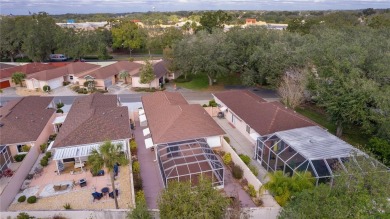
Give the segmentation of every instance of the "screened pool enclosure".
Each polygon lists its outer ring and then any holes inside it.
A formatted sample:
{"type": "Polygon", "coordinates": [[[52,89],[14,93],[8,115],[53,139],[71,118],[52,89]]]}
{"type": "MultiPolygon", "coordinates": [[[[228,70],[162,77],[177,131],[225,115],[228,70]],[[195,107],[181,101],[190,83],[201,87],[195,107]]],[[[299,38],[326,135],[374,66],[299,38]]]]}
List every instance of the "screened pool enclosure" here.
{"type": "Polygon", "coordinates": [[[157,145],[156,149],[157,157],[161,174],[165,187],[168,187],[170,181],[190,181],[193,185],[197,184],[201,176],[206,177],[211,181],[213,186],[216,187],[223,188],[224,184],[224,169],[223,165],[204,139],[193,139],[195,140],[183,141],[157,145]]]}
{"type": "MultiPolygon", "coordinates": [[[[309,171],[316,180],[316,184],[328,182],[333,184],[334,170],[341,168],[345,171],[348,171],[346,167],[347,161],[351,165],[355,166],[359,168],[359,163],[369,158],[366,154],[350,145],[321,128],[316,126],[300,128],[290,130],[277,132],[270,136],[258,138],[255,157],[258,162],[268,171],[273,172],[279,170],[290,176],[294,174],[298,171],[303,172],[309,171]]],[[[372,161],[372,165],[383,165],[376,161],[372,161]]]]}

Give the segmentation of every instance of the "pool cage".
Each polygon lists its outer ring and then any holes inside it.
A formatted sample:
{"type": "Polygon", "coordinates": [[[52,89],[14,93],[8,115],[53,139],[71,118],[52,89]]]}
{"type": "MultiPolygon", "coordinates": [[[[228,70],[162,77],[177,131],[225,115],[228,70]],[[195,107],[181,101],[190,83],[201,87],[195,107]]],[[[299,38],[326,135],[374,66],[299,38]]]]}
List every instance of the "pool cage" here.
{"type": "Polygon", "coordinates": [[[361,169],[358,163],[369,161],[375,166],[379,165],[384,167],[383,170],[387,169],[384,165],[373,159],[369,160],[369,156],[319,127],[314,126],[278,132],[270,136],[262,137],[258,137],[255,155],[256,160],[268,171],[272,172],[281,170],[285,174],[291,176],[298,172],[305,172],[309,171],[316,180],[316,186],[320,183],[333,183],[334,171],[341,168],[348,172],[346,165],[347,161],[351,165],[361,169]]]}
{"type": "Polygon", "coordinates": [[[190,181],[194,185],[198,184],[200,176],[207,177],[212,183],[213,187],[223,188],[224,184],[224,168],[222,163],[214,153],[207,143],[205,139],[195,139],[193,140],[183,141],[157,145],[156,149],[157,157],[161,174],[165,187],[168,187],[169,181],[190,181]]]}

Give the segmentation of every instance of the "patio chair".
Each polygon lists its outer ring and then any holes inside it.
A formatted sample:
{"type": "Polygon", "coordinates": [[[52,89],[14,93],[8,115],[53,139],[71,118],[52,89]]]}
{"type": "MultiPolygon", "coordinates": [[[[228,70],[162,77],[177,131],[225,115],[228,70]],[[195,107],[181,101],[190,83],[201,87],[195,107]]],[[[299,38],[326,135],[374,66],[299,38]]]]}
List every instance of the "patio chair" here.
{"type": "Polygon", "coordinates": [[[98,192],[94,192],[93,194],[92,192],[93,200],[93,201],[98,200],[100,200],[103,196],[103,194],[98,192]]]}
{"type": "MultiPolygon", "coordinates": [[[[110,198],[114,198],[114,193],[112,192],[110,192],[109,195],[110,198]]],[[[116,193],[117,198],[119,194],[119,193],[118,189],[115,189],[116,193]]]]}

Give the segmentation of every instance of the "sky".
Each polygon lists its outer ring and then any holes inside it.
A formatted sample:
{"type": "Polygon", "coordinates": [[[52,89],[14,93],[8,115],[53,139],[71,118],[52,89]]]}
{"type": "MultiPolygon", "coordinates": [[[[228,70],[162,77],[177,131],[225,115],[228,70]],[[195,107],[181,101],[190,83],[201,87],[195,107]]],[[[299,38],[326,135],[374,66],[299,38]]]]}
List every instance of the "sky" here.
{"type": "Polygon", "coordinates": [[[30,12],[35,13],[43,11],[52,14],[79,13],[85,14],[90,13],[115,13],[136,12],[159,11],[171,11],[210,10],[299,10],[343,10],[373,8],[390,8],[390,0],[0,0],[0,14],[26,15],[30,12]]]}

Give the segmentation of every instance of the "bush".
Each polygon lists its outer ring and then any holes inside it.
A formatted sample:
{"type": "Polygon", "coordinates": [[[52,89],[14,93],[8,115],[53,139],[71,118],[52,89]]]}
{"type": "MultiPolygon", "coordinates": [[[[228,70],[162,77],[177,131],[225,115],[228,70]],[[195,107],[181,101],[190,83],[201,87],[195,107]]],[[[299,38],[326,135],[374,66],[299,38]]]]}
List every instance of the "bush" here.
{"type": "Polygon", "coordinates": [[[63,107],[64,105],[64,103],[60,102],[56,104],[56,108],[59,109],[63,107]]]}
{"type": "Polygon", "coordinates": [[[83,93],[84,94],[88,94],[88,90],[84,88],[83,93]]]}
{"type": "Polygon", "coordinates": [[[109,91],[107,90],[101,89],[97,89],[96,92],[103,93],[107,93],[109,91]]]}
{"type": "Polygon", "coordinates": [[[181,75],[176,79],[174,80],[175,82],[180,83],[184,83],[192,81],[192,76],[188,75],[187,76],[185,79],[185,75],[181,75]]]}
{"type": "Polygon", "coordinates": [[[25,152],[29,152],[29,151],[31,148],[31,146],[25,145],[22,146],[22,151],[25,152]]]}
{"type": "Polygon", "coordinates": [[[26,213],[24,212],[22,212],[18,214],[16,218],[17,219],[32,219],[36,217],[30,216],[26,213]]]}
{"type": "Polygon", "coordinates": [[[70,203],[67,203],[63,206],[65,210],[69,210],[72,209],[70,203]]]}
{"type": "Polygon", "coordinates": [[[248,192],[251,197],[256,197],[257,193],[256,190],[253,185],[249,184],[248,187],[248,192]]]}
{"type": "Polygon", "coordinates": [[[132,57],[131,56],[128,60],[130,61],[128,62],[133,62],[135,59],[132,57]]]}
{"type": "Polygon", "coordinates": [[[25,201],[26,200],[26,196],[24,195],[23,195],[18,198],[18,202],[21,203],[25,201]]]}
{"type": "Polygon", "coordinates": [[[225,136],[223,137],[228,144],[230,144],[230,138],[227,136],[225,136]]]}
{"type": "Polygon", "coordinates": [[[208,107],[208,105],[207,104],[203,104],[202,107],[208,107]]]}
{"type": "Polygon", "coordinates": [[[249,168],[253,174],[257,177],[258,175],[258,171],[257,167],[252,165],[248,165],[249,168]]]}
{"type": "Polygon", "coordinates": [[[142,176],[140,176],[136,174],[133,175],[134,187],[135,191],[139,191],[143,189],[143,181],[141,177],[142,176]]]}
{"type": "Polygon", "coordinates": [[[68,81],[63,81],[63,86],[66,86],[70,84],[70,82],[68,81]]]}
{"type": "Polygon", "coordinates": [[[239,179],[241,179],[243,176],[243,171],[241,167],[237,165],[234,165],[233,168],[232,173],[234,178],[239,179]]]}
{"type": "Polygon", "coordinates": [[[50,141],[54,141],[57,135],[58,134],[53,134],[51,135],[50,135],[48,140],[50,141]]]}
{"type": "Polygon", "coordinates": [[[19,154],[14,156],[14,160],[17,162],[21,162],[24,158],[26,155],[27,154],[19,154]]]}
{"type": "Polygon", "coordinates": [[[56,113],[64,113],[62,109],[58,109],[57,108],[56,113]]]}
{"type": "Polygon", "coordinates": [[[51,158],[52,154],[49,150],[47,153],[46,151],[45,157],[50,158],[51,158]]]}
{"type": "Polygon", "coordinates": [[[225,165],[229,165],[232,161],[232,158],[230,153],[226,153],[223,157],[223,161],[225,165]]]}
{"type": "Polygon", "coordinates": [[[49,92],[51,89],[49,85],[44,85],[43,88],[44,93],[45,92],[49,92]]]}
{"type": "Polygon", "coordinates": [[[36,196],[30,196],[27,200],[28,203],[31,204],[36,203],[37,199],[36,196]]]}
{"type": "Polygon", "coordinates": [[[250,163],[251,159],[249,156],[243,154],[239,154],[239,156],[243,162],[247,165],[250,163]]]}
{"type": "Polygon", "coordinates": [[[242,188],[243,187],[244,187],[248,186],[248,182],[247,179],[243,178],[241,181],[242,188]]]}
{"type": "Polygon", "coordinates": [[[140,165],[138,161],[134,161],[132,165],[133,173],[135,174],[139,174],[140,172],[140,165]]]}
{"type": "Polygon", "coordinates": [[[131,154],[137,154],[137,144],[135,140],[131,140],[130,143],[130,148],[131,154]]]}
{"type": "Polygon", "coordinates": [[[214,99],[213,99],[209,101],[209,106],[213,107],[217,107],[218,106],[214,99]]]}
{"type": "Polygon", "coordinates": [[[72,86],[72,90],[76,92],[78,92],[78,91],[80,88],[81,87],[77,85],[73,87],[72,86]]]}
{"type": "Polygon", "coordinates": [[[40,164],[42,167],[46,167],[48,164],[48,159],[46,156],[44,157],[40,160],[40,164]]]}
{"type": "Polygon", "coordinates": [[[220,150],[219,153],[221,157],[222,155],[222,157],[227,153],[224,151],[220,150]]]}
{"type": "Polygon", "coordinates": [[[46,144],[48,143],[44,143],[40,145],[40,149],[43,154],[46,150],[48,145],[46,144]]]}

